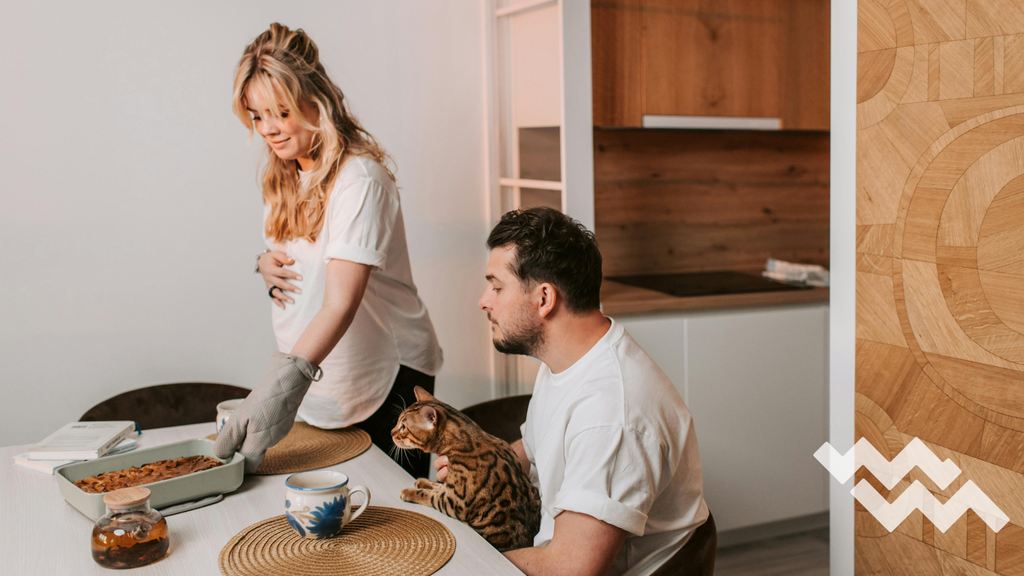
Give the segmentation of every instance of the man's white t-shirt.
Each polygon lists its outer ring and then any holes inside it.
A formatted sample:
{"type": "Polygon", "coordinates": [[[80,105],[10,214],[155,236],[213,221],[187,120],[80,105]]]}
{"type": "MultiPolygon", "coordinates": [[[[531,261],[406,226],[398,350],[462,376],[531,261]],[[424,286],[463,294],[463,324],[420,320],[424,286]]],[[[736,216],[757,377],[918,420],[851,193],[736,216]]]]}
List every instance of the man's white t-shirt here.
{"type": "Polygon", "coordinates": [[[690,413],[672,382],[621,326],[612,319],[610,329],[593,348],[569,368],[555,375],[542,363],[523,430],[523,444],[531,465],[531,479],[542,494],[542,515],[540,531],[535,538],[535,546],[544,546],[552,540],[556,515],[565,510],[586,514],[627,531],[629,535],[607,575],[643,576],[651,574],[684,545],[697,527],[704,523],[710,514],[703,498],[702,474],[696,435],[690,413]]]}
{"type": "MultiPolygon", "coordinates": [[[[333,258],[373,266],[364,295],[349,330],[320,365],[324,373],[320,381],[312,383],[298,411],[299,418],[320,428],[339,428],[363,421],[379,408],[388,394],[401,364],[433,376],[442,365],[442,353],[426,308],[418,296],[412,276],[398,189],[382,166],[374,160],[354,155],[344,163],[337,176],[328,200],[323,227],[315,243],[302,239],[278,243],[264,237],[269,249],[283,251],[296,261],[293,265],[285,266],[301,275],[303,280],[287,280],[301,290],[302,294],[286,293],[296,302],[283,309],[272,304],[273,327],[280,352],[289,353],[303,332],[323,305],[327,264],[333,258]]],[[[307,183],[311,173],[300,172],[300,183],[307,183]]],[[[264,206],[264,223],[270,207],[264,206]]]]}

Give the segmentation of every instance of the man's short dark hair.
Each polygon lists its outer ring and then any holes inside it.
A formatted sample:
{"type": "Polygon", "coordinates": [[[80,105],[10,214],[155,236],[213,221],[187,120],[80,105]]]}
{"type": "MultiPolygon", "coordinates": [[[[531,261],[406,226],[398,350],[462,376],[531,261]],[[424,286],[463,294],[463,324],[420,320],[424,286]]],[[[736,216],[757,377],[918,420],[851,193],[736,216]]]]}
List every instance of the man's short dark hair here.
{"type": "Polygon", "coordinates": [[[523,210],[514,210],[504,214],[487,239],[487,247],[492,250],[499,247],[515,247],[512,271],[527,286],[538,281],[553,284],[570,312],[583,313],[599,309],[602,277],[602,260],[594,234],[577,221],[552,208],[539,207],[523,210]]]}

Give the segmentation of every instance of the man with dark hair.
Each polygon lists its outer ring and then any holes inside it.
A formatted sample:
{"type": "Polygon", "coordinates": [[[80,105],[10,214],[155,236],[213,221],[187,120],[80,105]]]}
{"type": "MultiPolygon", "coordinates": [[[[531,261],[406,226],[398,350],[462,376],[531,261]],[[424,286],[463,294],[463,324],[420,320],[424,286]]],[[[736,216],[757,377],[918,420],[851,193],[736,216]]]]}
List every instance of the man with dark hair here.
{"type": "MultiPolygon", "coordinates": [[[[679,393],[666,376],[620,325],[600,311],[601,257],[594,235],[578,222],[551,208],[536,208],[505,213],[486,241],[491,253],[486,272],[488,286],[479,303],[491,322],[495,348],[503,353],[530,355],[542,361],[521,439],[512,446],[542,497],[542,522],[533,547],[505,553],[526,575],[650,575],[683,547],[693,533],[710,516],[703,498],[701,467],[692,419],[679,393]]],[[[447,478],[447,458],[442,456],[435,461],[439,482],[447,478]]]]}

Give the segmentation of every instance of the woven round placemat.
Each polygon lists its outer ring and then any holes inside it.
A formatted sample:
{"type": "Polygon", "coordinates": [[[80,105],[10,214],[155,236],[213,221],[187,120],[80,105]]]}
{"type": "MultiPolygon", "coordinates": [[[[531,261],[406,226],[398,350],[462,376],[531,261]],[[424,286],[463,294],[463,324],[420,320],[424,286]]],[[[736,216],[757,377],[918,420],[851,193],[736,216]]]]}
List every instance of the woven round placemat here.
{"type": "Polygon", "coordinates": [[[456,547],[454,536],[440,523],[421,514],[393,508],[370,506],[358,518],[349,524],[334,538],[314,540],[301,537],[291,528],[283,515],[264,520],[248,527],[232,538],[221,551],[218,560],[219,570],[226,576],[274,576],[282,574],[301,576],[427,576],[437,571],[451,558],[456,547]]]}
{"type": "MultiPolygon", "coordinates": [[[[265,459],[255,474],[266,475],[293,473],[323,468],[344,462],[361,454],[369,448],[372,442],[368,433],[356,427],[350,427],[334,430],[321,429],[302,422],[296,422],[289,434],[277,445],[267,450],[265,459]]],[[[218,435],[212,434],[207,439],[215,440],[218,435]]]]}

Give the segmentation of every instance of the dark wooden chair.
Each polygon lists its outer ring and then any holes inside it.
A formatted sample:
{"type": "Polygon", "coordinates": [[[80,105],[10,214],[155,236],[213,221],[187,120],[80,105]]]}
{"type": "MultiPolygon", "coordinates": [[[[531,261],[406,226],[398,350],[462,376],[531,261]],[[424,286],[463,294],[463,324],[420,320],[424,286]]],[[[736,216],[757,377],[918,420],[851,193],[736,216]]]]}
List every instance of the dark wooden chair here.
{"type": "Polygon", "coordinates": [[[698,527],[685,546],[656,571],[652,576],[713,576],[717,545],[717,530],[713,517],[710,513],[706,522],[698,527]]]}
{"type": "Polygon", "coordinates": [[[206,383],[174,383],[146,387],[122,393],[91,407],[79,420],[84,421],[132,420],[137,422],[142,429],[147,429],[207,422],[213,424],[216,418],[216,405],[224,400],[246,397],[252,390],[231,385],[206,383]]]}
{"type": "Polygon", "coordinates": [[[520,395],[501,398],[477,404],[466,408],[461,411],[480,426],[484,431],[505,441],[510,444],[521,438],[520,426],[525,422],[528,406],[532,395],[520,395]]]}

